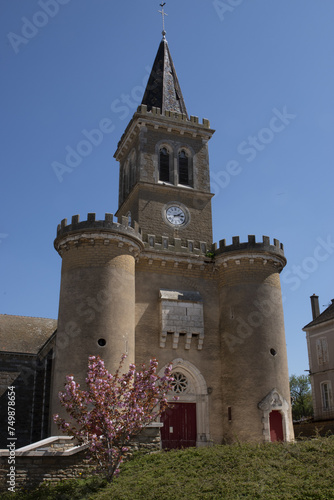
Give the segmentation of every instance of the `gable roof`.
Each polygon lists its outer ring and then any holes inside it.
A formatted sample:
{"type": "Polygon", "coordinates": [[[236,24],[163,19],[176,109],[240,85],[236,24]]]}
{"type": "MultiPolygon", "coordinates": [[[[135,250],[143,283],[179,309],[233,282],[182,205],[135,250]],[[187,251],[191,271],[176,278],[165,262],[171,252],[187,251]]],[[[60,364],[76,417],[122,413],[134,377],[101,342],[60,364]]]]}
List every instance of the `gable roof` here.
{"type": "Polygon", "coordinates": [[[303,330],[308,329],[321,323],[334,319],[334,299],[332,299],[332,304],[328,307],[318,316],[304,327],[303,330]]]}
{"type": "Polygon", "coordinates": [[[163,115],[165,111],[173,111],[186,114],[188,116],[187,111],[175,69],[168,45],[167,41],[164,36],[158,48],[158,50],[148,81],[142,102],[142,104],[147,105],[148,112],[154,107],[160,108],[163,115]]]}
{"type": "Polygon", "coordinates": [[[37,354],[40,349],[51,336],[57,328],[57,320],[53,319],[31,317],[0,314],[0,351],[7,352],[13,352],[29,354],[37,354]]]}

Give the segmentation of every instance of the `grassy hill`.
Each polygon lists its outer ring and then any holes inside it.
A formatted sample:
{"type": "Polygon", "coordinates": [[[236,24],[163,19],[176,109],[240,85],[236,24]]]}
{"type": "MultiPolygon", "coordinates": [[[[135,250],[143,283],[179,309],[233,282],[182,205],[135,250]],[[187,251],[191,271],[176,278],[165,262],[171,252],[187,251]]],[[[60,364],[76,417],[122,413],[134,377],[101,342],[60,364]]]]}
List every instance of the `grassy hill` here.
{"type": "Polygon", "coordinates": [[[33,500],[70,499],[111,500],[150,500],[229,499],[233,500],[244,499],[274,499],[327,500],[334,499],[334,435],[326,438],[320,438],[288,444],[284,443],[272,443],[260,445],[240,444],[229,446],[214,446],[210,448],[194,448],[183,450],[157,453],[150,455],[140,455],[123,465],[120,476],[110,485],[106,485],[101,479],[93,478],[87,480],[69,481],[52,488],[42,488],[29,494],[11,494],[2,498],[33,500]]]}

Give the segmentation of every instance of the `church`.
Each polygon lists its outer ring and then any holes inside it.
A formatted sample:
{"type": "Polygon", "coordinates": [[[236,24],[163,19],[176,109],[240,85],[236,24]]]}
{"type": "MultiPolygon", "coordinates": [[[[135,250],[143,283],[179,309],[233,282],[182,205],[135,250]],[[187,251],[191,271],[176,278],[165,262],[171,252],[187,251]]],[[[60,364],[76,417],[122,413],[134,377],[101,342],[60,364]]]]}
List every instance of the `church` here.
{"type": "MultiPolygon", "coordinates": [[[[66,375],[73,374],[77,382],[84,383],[89,355],[100,355],[111,373],[116,370],[122,354],[127,353],[127,363],[135,363],[138,367],[153,357],[158,358],[161,374],[167,364],[173,363],[173,394],[180,398],[162,417],[161,440],[163,449],[229,443],[237,440],[250,442],[289,441],[294,439],[291,412],[289,381],[280,280],[280,274],[286,263],[283,246],[279,241],[265,236],[259,241],[251,234],[245,242],[235,235],[229,243],[224,239],[213,243],[208,145],[214,132],[209,121],[188,113],[164,31],[142,101],[123,133],[114,156],[119,163],[119,199],[116,214],[106,213],[103,220],[97,220],[94,213],[89,213],[85,219],[75,215],[59,224],[54,246],[62,260],[60,297],[58,321],[1,315],[0,320],[0,397],[4,401],[8,385],[16,385],[17,391],[17,408],[21,408],[17,433],[20,446],[60,433],[52,421],[53,413],[65,414],[59,403],[58,392],[63,389],[66,375]]],[[[6,429],[2,428],[0,448],[5,446],[6,429]]],[[[2,404],[1,422],[5,423],[4,409],[2,404]]]]}

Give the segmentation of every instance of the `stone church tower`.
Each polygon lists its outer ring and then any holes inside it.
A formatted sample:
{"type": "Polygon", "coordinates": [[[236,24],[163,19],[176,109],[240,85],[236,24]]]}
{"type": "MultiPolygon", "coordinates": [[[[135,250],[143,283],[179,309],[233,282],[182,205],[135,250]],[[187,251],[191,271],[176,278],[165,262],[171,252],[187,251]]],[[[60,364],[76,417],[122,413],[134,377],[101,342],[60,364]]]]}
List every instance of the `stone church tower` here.
{"type": "Polygon", "coordinates": [[[55,247],[62,258],[62,269],[58,325],[53,373],[51,415],[60,411],[57,391],[62,390],[66,374],[73,373],[77,381],[84,382],[89,354],[100,354],[110,371],[116,370],[122,353],[127,352],[127,362],[147,363],[151,357],[158,357],[161,372],[169,362],[173,362],[174,390],[180,400],[163,416],[162,441],[164,447],[202,446],[212,442],[293,440],[288,371],[279,274],[286,263],[282,246],[276,239],[271,243],[268,237],[257,243],[252,235],[243,244],[236,236],[228,246],[224,239],[213,245],[208,143],[213,134],[209,121],[188,114],[167,42],[164,33],[142,101],[119,142],[115,156],[120,165],[118,209],[116,215],[106,214],[104,220],[96,221],[94,213],[81,222],[78,215],[73,216],[70,225],[65,218],[58,227],[55,247]]]}

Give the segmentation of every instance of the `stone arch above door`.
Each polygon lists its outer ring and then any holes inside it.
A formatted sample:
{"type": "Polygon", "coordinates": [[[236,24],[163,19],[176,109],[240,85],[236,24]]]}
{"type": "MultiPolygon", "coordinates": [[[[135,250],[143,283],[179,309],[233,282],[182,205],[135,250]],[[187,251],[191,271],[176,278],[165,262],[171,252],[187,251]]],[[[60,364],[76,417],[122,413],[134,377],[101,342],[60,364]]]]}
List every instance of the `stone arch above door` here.
{"type": "Polygon", "coordinates": [[[288,422],[289,422],[289,417],[290,405],[278,391],[276,388],[273,388],[262,401],[258,403],[258,407],[263,413],[262,419],[264,440],[267,442],[271,442],[270,433],[270,425],[269,416],[271,411],[275,410],[280,412],[282,416],[282,420],[284,437],[284,441],[290,441],[294,439],[290,434],[288,422]]]}

